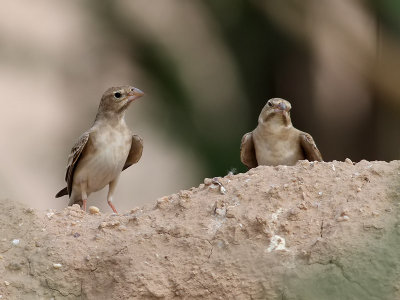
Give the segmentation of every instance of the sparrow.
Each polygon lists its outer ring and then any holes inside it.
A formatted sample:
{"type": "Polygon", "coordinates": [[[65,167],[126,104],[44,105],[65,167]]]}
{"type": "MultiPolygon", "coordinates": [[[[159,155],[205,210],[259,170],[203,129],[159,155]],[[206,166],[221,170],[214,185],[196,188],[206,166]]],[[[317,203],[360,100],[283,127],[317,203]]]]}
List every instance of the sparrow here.
{"type": "Polygon", "coordinates": [[[323,161],[321,154],[316,145],[311,135],[301,131],[293,127],[290,116],[291,105],[288,101],[278,98],[273,98],[268,101],[260,113],[258,120],[258,126],[251,132],[245,134],[241,140],[240,156],[242,163],[250,169],[262,165],[272,166],[281,165],[294,165],[298,160],[323,161]]]}
{"type": "Polygon", "coordinates": [[[70,198],[69,205],[80,204],[85,212],[88,196],[92,193],[100,190],[107,185],[109,186],[107,201],[114,213],[118,213],[112,201],[114,192],[121,172],[132,165],[138,162],[142,155],[143,147],[143,141],[141,137],[137,135],[133,135],[125,122],[125,113],[130,104],[135,100],[144,95],[143,91],[131,86],[122,86],[118,87],[111,87],[102,96],[95,120],[91,128],[82,134],[71,150],[68,160],[65,178],[67,186],[56,194],[56,198],[66,195],[70,198]]]}

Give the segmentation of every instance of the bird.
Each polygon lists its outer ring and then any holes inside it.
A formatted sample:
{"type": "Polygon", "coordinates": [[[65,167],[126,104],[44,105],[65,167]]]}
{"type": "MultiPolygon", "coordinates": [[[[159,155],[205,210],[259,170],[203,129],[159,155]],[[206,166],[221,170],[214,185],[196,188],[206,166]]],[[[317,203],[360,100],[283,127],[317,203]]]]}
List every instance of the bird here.
{"type": "Polygon", "coordinates": [[[258,126],[251,132],[247,133],[242,137],[240,151],[240,156],[242,163],[250,169],[262,165],[270,166],[285,165],[295,165],[297,161],[306,159],[310,161],[323,161],[322,156],[310,134],[301,131],[293,127],[290,116],[291,105],[289,101],[279,98],[273,98],[267,101],[260,114],[258,120],[258,126]]]}
{"type": "Polygon", "coordinates": [[[119,178],[122,171],[139,161],[142,155],[143,149],[143,140],[140,136],[132,134],[125,121],[125,112],[131,103],[145,94],[141,90],[132,86],[120,86],[108,88],[102,96],[94,122],[91,128],[82,134],[72,148],[68,160],[65,178],[67,186],[56,194],[56,198],[66,195],[70,198],[69,205],[80,204],[83,210],[86,211],[87,200],[89,195],[94,192],[99,191],[107,185],[109,186],[107,201],[113,212],[117,214],[117,211],[113,203],[113,196],[119,178]]]}

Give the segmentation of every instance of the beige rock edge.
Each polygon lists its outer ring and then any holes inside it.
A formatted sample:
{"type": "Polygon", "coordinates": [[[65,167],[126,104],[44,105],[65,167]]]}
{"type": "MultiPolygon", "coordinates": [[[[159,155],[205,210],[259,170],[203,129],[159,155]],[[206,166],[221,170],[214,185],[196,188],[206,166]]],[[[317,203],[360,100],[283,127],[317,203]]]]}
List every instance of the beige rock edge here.
{"type": "Polygon", "coordinates": [[[226,191],[222,193],[221,187],[207,180],[198,187],[159,199],[155,207],[136,209],[124,215],[86,214],[77,207],[70,207],[60,211],[44,213],[29,209],[9,200],[0,200],[0,294],[3,299],[145,299],[153,298],[262,299],[400,299],[400,160],[388,163],[362,161],[354,165],[349,162],[312,163],[303,160],[293,167],[259,167],[244,174],[230,175],[219,179],[226,191]]]}

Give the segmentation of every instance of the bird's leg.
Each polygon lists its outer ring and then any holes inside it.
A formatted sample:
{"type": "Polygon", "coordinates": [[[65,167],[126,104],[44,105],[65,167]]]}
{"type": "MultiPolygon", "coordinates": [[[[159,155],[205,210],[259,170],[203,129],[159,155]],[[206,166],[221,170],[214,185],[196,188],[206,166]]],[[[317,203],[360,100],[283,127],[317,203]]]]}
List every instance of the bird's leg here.
{"type": "Polygon", "coordinates": [[[115,180],[109,183],[109,189],[107,197],[107,201],[109,206],[110,206],[113,211],[113,212],[117,214],[117,211],[112,202],[113,198],[113,194],[118,181],[118,176],[115,180]]]}
{"type": "Polygon", "coordinates": [[[82,204],[82,211],[83,209],[86,213],[87,196],[87,193],[86,192],[87,186],[85,182],[82,182],[81,185],[82,204]]]}

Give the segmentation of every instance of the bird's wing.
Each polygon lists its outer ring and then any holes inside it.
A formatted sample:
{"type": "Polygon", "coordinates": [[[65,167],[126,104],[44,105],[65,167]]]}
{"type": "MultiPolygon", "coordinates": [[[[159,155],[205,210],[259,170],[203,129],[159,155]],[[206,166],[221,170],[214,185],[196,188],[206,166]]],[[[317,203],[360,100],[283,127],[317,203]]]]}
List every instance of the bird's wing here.
{"type": "Polygon", "coordinates": [[[67,188],[69,196],[71,196],[73,179],[73,175],[78,162],[81,155],[86,146],[90,136],[89,132],[84,132],[86,133],[82,134],[71,150],[71,152],[68,158],[67,170],[66,172],[65,179],[67,183],[67,188]]]}
{"type": "Polygon", "coordinates": [[[240,156],[242,163],[248,167],[250,169],[258,166],[253,139],[252,135],[252,131],[244,135],[241,142],[240,152],[240,156]]]}
{"type": "Polygon", "coordinates": [[[300,132],[300,143],[306,159],[310,161],[323,161],[323,160],[322,156],[315,143],[311,135],[307,133],[302,132],[301,134],[300,132]]]}
{"type": "Polygon", "coordinates": [[[124,170],[139,161],[142,155],[143,149],[143,140],[140,136],[136,135],[133,135],[132,138],[131,148],[124,166],[123,169],[124,170]]]}

